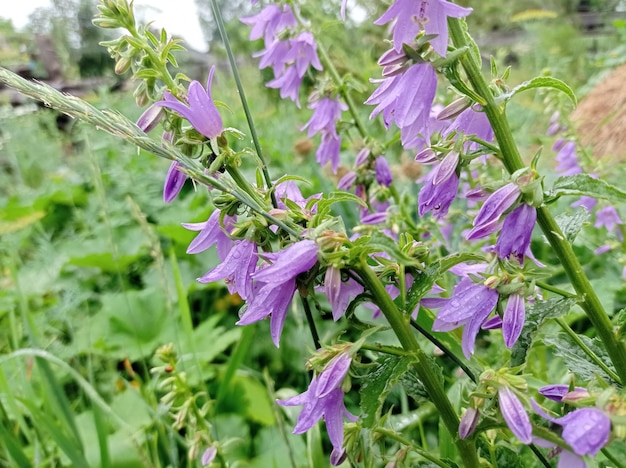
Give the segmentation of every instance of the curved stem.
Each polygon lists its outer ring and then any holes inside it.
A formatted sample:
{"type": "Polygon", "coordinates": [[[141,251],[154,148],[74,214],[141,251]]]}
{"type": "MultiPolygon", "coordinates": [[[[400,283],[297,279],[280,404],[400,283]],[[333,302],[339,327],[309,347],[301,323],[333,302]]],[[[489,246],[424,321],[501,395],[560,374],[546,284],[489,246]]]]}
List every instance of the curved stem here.
{"type": "Polygon", "coordinates": [[[475,447],[472,441],[460,439],[458,436],[459,418],[446,394],[442,385],[429,363],[426,355],[421,349],[418,342],[409,325],[409,317],[404,315],[397,307],[385,289],[382,283],[367,263],[366,258],[362,258],[359,268],[355,269],[367,287],[372,293],[375,302],[385,316],[405,351],[413,354],[416,358],[414,365],[421,381],[439,412],[441,418],[452,437],[461,457],[466,467],[478,467],[479,463],[475,447]]]}
{"type": "MultiPolygon", "coordinates": [[[[582,267],[575,254],[571,245],[563,234],[549,210],[545,206],[537,208],[537,221],[545,236],[556,254],[576,292],[582,298],[580,304],[603,342],[620,378],[619,383],[626,383],[626,346],[613,334],[611,322],[599,299],[583,271],[582,267]]],[[[525,167],[507,120],[504,105],[498,105],[478,65],[468,53],[460,58],[461,63],[474,90],[483,97],[486,103],[483,107],[491,124],[503,157],[502,161],[508,172],[512,173],[525,167]]],[[[468,46],[470,41],[463,30],[460,19],[448,18],[450,35],[455,47],[460,48],[468,46]]]]}

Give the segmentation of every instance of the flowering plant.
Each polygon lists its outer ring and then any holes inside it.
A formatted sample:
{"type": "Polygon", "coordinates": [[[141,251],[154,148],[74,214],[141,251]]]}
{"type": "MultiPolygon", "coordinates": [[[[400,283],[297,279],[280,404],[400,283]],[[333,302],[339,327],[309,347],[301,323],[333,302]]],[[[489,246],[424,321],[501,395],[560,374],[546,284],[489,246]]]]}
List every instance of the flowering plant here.
{"type": "MultiPolygon", "coordinates": [[[[523,91],[544,87],[577,101],[571,89],[559,79],[543,76],[511,87],[492,59],[490,79],[482,73],[483,60],[463,21],[473,10],[446,0],[395,0],[373,24],[388,25],[392,46],[379,58],[380,77],[371,79],[371,94],[357,106],[357,85],[338,71],[317,26],[306,20],[297,1],[266,2],[257,13],[240,19],[250,27],[250,39],[262,41],[258,67],[271,69],[274,77],[265,84],[299,107],[305,79],[311,84],[307,108],[314,112],[300,126],[310,139],[320,134],[315,160],[335,176],[337,190],[303,195],[304,181],[295,174],[275,174],[267,164],[216,1],[211,2],[246,116],[248,130],[223,126],[225,105],[215,100],[214,81],[226,79],[226,73],[211,65],[206,85],[169,72],[180,44],[163,33],[159,37],[135,23],[132,7],[126,0],[101,0],[95,25],[126,30],[120,38],[104,44],[116,61],[116,73],[133,72],[137,105],[148,107],[135,124],[115,112],[97,110],[80,100],[57,93],[43,85],[25,82],[0,69],[0,80],[72,116],[82,119],[172,162],[162,189],[164,202],[173,204],[188,180],[210,189],[214,210],[206,222],[183,225],[199,234],[188,247],[190,255],[216,246],[220,263],[197,275],[200,283],[222,282],[244,301],[237,324],[243,326],[269,320],[269,336],[276,348],[298,300],[305,315],[315,350],[308,364],[312,373],[307,391],[276,400],[281,407],[303,406],[292,429],[295,434],[307,432],[324,419],[332,464],[416,463],[426,460],[439,466],[479,466],[483,461],[497,467],[497,448],[504,443],[511,452],[530,450],[540,464],[550,466],[549,458],[560,454],[559,467],[616,459],[609,444],[624,438],[622,385],[626,380],[626,345],[621,335],[624,317],[604,308],[575,254],[573,242],[597,200],[596,225],[613,233],[620,242],[622,220],[612,202],[623,202],[625,192],[582,170],[576,159],[574,140],[564,135],[555,146],[560,177],[550,185],[542,175],[539,156],[529,159],[521,154],[507,120],[506,105],[523,91]],[[584,375],[563,355],[571,373],[570,382],[540,382],[524,373],[541,328],[552,320],[564,330],[565,338],[553,344],[575,349],[593,370],[584,375]],[[431,402],[442,425],[437,451],[426,450],[428,440],[416,441],[392,421],[388,398],[396,386],[420,403],[431,402]],[[408,151],[427,173],[417,180],[419,191],[401,182],[394,157],[408,151]],[[552,270],[533,254],[533,241],[542,233],[570,284],[561,286],[552,270]],[[583,310],[599,338],[591,345],[562,319],[576,306],[583,310]],[[584,196],[585,216],[552,214],[558,198],[584,196]],[[346,335],[320,336],[317,328],[326,315],[346,323],[346,335]],[[498,370],[485,366],[481,354],[499,351],[498,370]],[[236,149],[235,140],[248,137],[248,131],[254,148],[236,149]],[[344,397],[359,386],[359,409],[344,397]],[[340,203],[354,215],[346,220],[333,209],[340,203]],[[148,135],[162,125],[160,142],[148,135]],[[565,403],[557,407],[542,397],[565,403]],[[389,329],[396,338],[389,345],[389,329]]],[[[222,462],[220,441],[203,428],[203,464],[222,462]]],[[[556,116],[549,124],[549,134],[565,133],[556,116]]],[[[169,349],[166,363],[176,364],[169,349]]],[[[341,16],[350,5],[343,1],[341,16]]]]}

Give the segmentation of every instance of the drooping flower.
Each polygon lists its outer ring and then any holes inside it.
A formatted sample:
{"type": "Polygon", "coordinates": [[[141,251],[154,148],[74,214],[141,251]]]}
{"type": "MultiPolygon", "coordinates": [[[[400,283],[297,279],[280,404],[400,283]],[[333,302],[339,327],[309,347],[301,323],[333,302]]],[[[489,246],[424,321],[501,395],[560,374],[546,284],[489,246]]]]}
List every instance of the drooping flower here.
{"type": "Polygon", "coordinates": [[[535,412],[552,423],[563,426],[562,437],[576,455],[583,456],[587,455],[594,456],[606,445],[609,439],[611,428],[611,420],[605,413],[596,408],[580,408],[573,411],[560,418],[554,418],[550,416],[532,399],[531,403],[535,412]]]}
{"type": "Polygon", "coordinates": [[[348,305],[352,299],[363,292],[363,287],[353,279],[349,278],[345,281],[342,280],[341,269],[329,265],[326,271],[324,282],[324,290],[331,305],[333,320],[338,321],[345,312],[348,305]]]}
{"type": "Polygon", "coordinates": [[[230,294],[238,293],[241,298],[246,300],[252,292],[253,288],[252,279],[252,275],[255,271],[258,260],[256,243],[245,239],[244,240],[236,241],[225,259],[217,266],[197,280],[202,283],[208,283],[220,280],[225,278],[230,294]]]}
{"type": "Polygon", "coordinates": [[[596,213],[596,221],[594,225],[597,229],[598,228],[604,227],[607,231],[612,232],[614,231],[617,225],[624,224],[614,206],[608,205],[596,213]]]}
{"type": "Polygon", "coordinates": [[[435,70],[429,63],[420,63],[411,66],[403,74],[372,81],[380,83],[378,87],[365,103],[371,105],[377,105],[370,115],[370,119],[382,112],[384,122],[387,127],[393,122],[401,129],[401,141],[404,148],[414,148],[424,141],[419,135],[429,138],[430,134],[429,129],[431,110],[436,91],[437,82],[435,70]]]}
{"type": "Polygon", "coordinates": [[[476,427],[479,420],[480,412],[476,409],[469,406],[461,418],[459,425],[458,434],[459,432],[459,438],[465,439],[471,435],[474,431],[476,427]]]}
{"type": "Polygon", "coordinates": [[[294,434],[301,434],[312,428],[320,419],[324,419],[329,438],[333,446],[333,453],[330,460],[334,465],[339,463],[344,452],[343,445],[344,436],[343,429],[343,418],[355,422],[358,418],[345,409],[343,398],[344,393],[340,386],[349,369],[351,361],[350,355],[340,354],[331,360],[322,373],[318,376],[314,376],[307,390],[300,394],[285,400],[276,400],[280,406],[303,406],[293,431],[294,434]]]}
{"type": "Polygon", "coordinates": [[[274,344],[278,347],[288,307],[293,297],[296,287],[296,277],[300,274],[310,270],[317,261],[318,246],[313,240],[303,240],[290,245],[285,249],[272,255],[273,260],[272,264],[253,273],[252,277],[257,283],[252,292],[252,297],[248,299],[248,307],[236,324],[241,325],[247,325],[270,316],[270,324],[271,334],[274,344]]]}
{"type": "Polygon", "coordinates": [[[347,110],[347,106],[338,98],[322,97],[321,99],[315,100],[309,104],[308,108],[315,110],[309,121],[305,125],[302,130],[308,129],[307,136],[310,138],[316,134],[322,132],[323,134],[330,133],[337,136],[336,127],[336,122],[341,119],[341,112],[347,110]]]}
{"type": "Polygon", "coordinates": [[[530,444],[532,441],[532,427],[528,416],[522,404],[512,390],[507,387],[503,387],[498,390],[498,398],[500,411],[507,425],[513,434],[524,444],[530,444]]]}
{"type": "Polygon", "coordinates": [[[378,183],[387,187],[391,185],[393,178],[389,165],[385,157],[381,155],[376,158],[375,163],[375,176],[378,183]]]}
{"type": "Polygon", "coordinates": [[[252,26],[249,37],[251,41],[264,38],[265,46],[268,47],[282,31],[288,28],[293,28],[297,26],[297,21],[290,6],[287,4],[280,6],[273,4],[268,4],[259,14],[239,19],[243,23],[252,26]]]}
{"type": "Polygon", "coordinates": [[[516,257],[519,262],[522,263],[526,254],[529,250],[532,233],[536,220],[537,215],[535,208],[525,203],[523,203],[510,213],[505,219],[495,247],[496,252],[500,258],[506,259],[512,256],[516,257]]]}
{"type": "MultiPolygon", "coordinates": [[[[494,139],[494,133],[490,123],[485,112],[478,109],[476,110],[471,107],[463,111],[447,128],[442,134],[445,138],[454,132],[463,134],[467,136],[475,136],[487,142],[492,142],[494,139]]],[[[468,141],[465,145],[466,150],[477,150],[480,146],[477,142],[468,141]]]]}
{"type": "Polygon", "coordinates": [[[544,386],[538,389],[538,392],[545,397],[553,401],[561,402],[569,394],[574,392],[578,395],[586,394],[586,396],[590,396],[588,392],[585,388],[581,387],[575,387],[571,391],[569,385],[561,384],[555,384],[544,386]]]}
{"type": "Polygon", "coordinates": [[[448,42],[448,36],[447,17],[460,18],[471,14],[472,8],[464,8],[444,0],[396,0],[384,14],[373,23],[377,25],[383,25],[395,19],[393,42],[395,50],[400,51],[403,44],[411,44],[421,29],[428,35],[433,34],[438,36],[430,41],[433,48],[439,55],[445,56],[448,42]]]}
{"type": "Polygon", "coordinates": [[[474,350],[475,341],[481,326],[494,309],[497,303],[499,295],[497,291],[488,287],[482,283],[478,284],[473,283],[468,277],[459,282],[455,288],[452,295],[441,307],[432,327],[433,331],[449,331],[464,326],[462,341],[463,354],[469,359],[474,350]]]}
{"type": "Polygon", "coordinates": [[[509,296],[502,320],[502,331],[505,345],[510,348],[515,344],[521,333],[524,324],[525,316],[525,298],[520,294],[513,294],[509,296]]]}
{"type": "Polygon", "coordinates": [[[165,203],[170,203],[176,198],[182,189],[187,179],[187,175],[180,170],[183,167],[177,161],[173,161],[170,165],[164,184],[163,193],[163,199],[165,203]]]}
{"type": "Polygon", "coordinates": [[[466,239],[471,240],[482,238],[487,236],[497,231],[500,227],[500,218],[517,200],[521,193],[520,188],[513,183],[509,183],[494,192],[485,202],[481,208],[473,223],[474,228],[467,233],[466,239]]]}
{"type": "Polygon", "coordinates": [[[330,162],[333,173],[336,173],[339,166],[340,158],[341,141],[339,137],[330,133],[328,133],[323,135],[319,146],[316,152],[316,161],[322,166],[323,166],[330,162]]]}
{"type": "Polygon", "coordinates": [[[220,210],[215,209],[206,222],[198,223],[183,223],[182,226],[189,230],[200,232],[190,244],[187,250],[187,254],[195,254],[203,251],[216,244],[218,256],[221,261],[224,261],[234,243],[227,234],[232,230],[232,226],[237,218],[227,215],[223,217],[223,228],[220,224],[220,210]]]}
{"type": "Polygon", "coordinates": [[[556,156],[557,165],[556,170],[561,176],[568,176],[582,173],[583,171],[579,164],[576,149],[576,143],[573,141],[566,141],[559,138],[553,147],[554,150],[558,152],[556,156]]]}
{"type": "Polygon", "coordinates": [[[162,119],[164,115],[164,112],[162,107],[156,104],[152,104],[144,111],[137,121],[136,124],[140,129],[146,133],[148,133],[155,128],[162,119]]]}
{"type": "Polygon", "coordinates": [[[435,218],[443,218],[448,212],[449,208],[456,196],[459,185],[459,177],[454,173],[442,183],[435,185],[432,180],[437,174],[437,170],[432,170],[427,176],[421,189],[418,196],[418,211],[420,216],[432,211],[435,218]]]}
{"type": "Polygon", "coordinates": [[[164,100],[154,104],[172,109],[188,120],[195,129],[200,133],[210,139],[215,138],[221,134],[223,130],[223,125],[221,117],[211,97],[211,86],[216,66],[212,66],[208,77],[206,91],[199,82],[194,80],[190,83],[187,96],[188,104],[185,104],[180,101],[169,92],[164,92],[164,100]]]}

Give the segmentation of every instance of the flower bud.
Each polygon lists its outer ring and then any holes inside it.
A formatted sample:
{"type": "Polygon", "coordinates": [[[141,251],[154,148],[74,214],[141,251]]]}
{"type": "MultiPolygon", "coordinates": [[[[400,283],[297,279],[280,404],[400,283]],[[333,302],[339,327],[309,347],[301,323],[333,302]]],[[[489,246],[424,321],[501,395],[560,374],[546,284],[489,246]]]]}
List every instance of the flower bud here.
{"type": "Polygon", "coordinates": [[[480,414],[478,410],[470,407],[466,411],[461,418],[459,426],[459,436],[461,439],[465,439],[471,435],[474,431],[478,423],[480,414]]]}
{"type": "Polygon", "coordinates": [[[436,120],[446,120],[454,118],[461,114],[465,110],[470,106],[471,102],[468,97],[462,97],[457,99],[448,105],[437,115],[436,120]]]}

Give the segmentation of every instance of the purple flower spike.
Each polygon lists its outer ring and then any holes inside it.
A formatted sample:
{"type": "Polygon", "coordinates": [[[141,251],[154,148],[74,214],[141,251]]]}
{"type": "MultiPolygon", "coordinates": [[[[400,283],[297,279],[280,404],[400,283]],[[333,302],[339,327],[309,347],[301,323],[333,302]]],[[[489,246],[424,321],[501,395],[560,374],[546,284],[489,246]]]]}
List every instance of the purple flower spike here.
{"type": "Polygon", "coordinates": [[[505,345],[510,348],[515,344],[521,333],[525,318],[525,301],[523,296],[519,294],[513,294],[509,296],[503,318],[502,325],[502,331],[505,345]]]}
{"type": "Polygon", "coordinates": [[[445,216],[448,212],[449,208],[456,196],[459,185],[459,178],[454,174],[442,183],[438,185],[433,184],[433,179],[436,174],[436,170],[432,170],[428,175],[419,193],[418,200],[418,207],[419,215],[422,216],[428,212],[432,211],[435,218],[439,219],[445,216]]]}
{"type": "Polygon", "coordinates": [[[245,239],[236,242],[223,262],[197,280],[202,283],[208,283],[220,280],[225,278],[230,293],[238,293],[241,298],[246,300],[252,292],[252,279],[251,275],[254,273],[258,260],[257,251],[257,247],[255,243],[245,239]]]}
{"type": "Polygon", "coordinates": [[[572,449],[574,453],[580,456],[588,455],[595,456],[608,442],[611,429],[611,421],[609,417],[601,411],[595,408],[581,408],[571,412],[560,418],[553,418],[547,414],[535,401],[531,400],[531,403],[536,413],[553,423],[563,426],[562,437],[572,449]]]}
{"type": "Polygon", "coordinates": [[[516,257],[519,262],[523,263],[524,258],[529,248],[533,230],[536,220],[536,209],[529,205],[523,203],[506,217],[496,244],[495,250],[500,258],[506,259],[512,256],[516,257]]]}
{"type": "Polygon", "coordinates": [[[170,203],[176,198],[182,189],[187,179],[187,175],[179,170],[182,166],[176,161],[173,161],[170,166],[164,183],[163,194],[163,199],[165,203],[170,203]]]}
{"type": "Polygon", "coordinates": [[[485,237],[494,232],[499,228],[498,221],[503,214],[516,202],[521,193],[519,187],[513,183],[509,183],[494,192],[485,202],[481,208],[473,223],[474,227],[465,237],[469,240],[473,240],[485,237]]]}
{"type": "MultiPolygon", "coordinates": [[[[570,392],[570,386],[563,384],[555,384],[553,385],[544,386],[538,389],[538,392],[545,397],[549,399],[554,401],[561,402],[570,392]]],[[[588,397],[588,393],[586,389],[582,387],[574,387],[574,392],[579,393],[586,392],[588,397]]]]}
{"type": "Polygon", "coordinates": [[[319,249],[315,242],[311,240],[304,240],[291,245],[284,250],[272,255],[274,260],[273,264],[257,271],[251,275],[257,284],[248,300],[248,307],[236,324],[241,325],[247,325],[271,316],[270,327],[273,342],[278,347],[287,311],[296,289],[296,277],[312,268],[317,261],[317,253],[319,249]]]}
{"type": "Polygon", "coordinates": [[[391,185],[393,178],[388,162],[384,156],[378,156],[375,161],[375,176],[378,183],[387,187],[391,185]]]}
{"type": "Polygon", "coordinates": [[[181,102],[168,92],[164,93],[164,100],[154,104],[172,109],[188,120],[197,131],[210,139],[215,138],[221,134],[223,130],[223,125],[221,117],[211,97],[211,86],[216,66],[212,66],[208,78],[206,91],[198,81],[192,81],[189,86],[187,100],[188,98],[188,106],[181,102]]]}
{"type": "Polygon", "coordinates": [[[297,406],[304,405],[293,431],[294,434],[301,434],[312,428],[320,419],[324,419],[329,438],[333,446],[333,453],[331,457],[331,463],[336,464],[340,463],[345,457],[343,446],[344,435],[343,430],[343,417],[353,422],[359,419],[346,410],[343,400],[344,393],[341,388],[341,384],[349,368],[351,359],[348,355],[340,354],[333,359],[319,376],[314,376],[307,391],[286,400],[276,400],[280,406],[297,406]]]}
{"type": "Polygon", "coordinates": [[[464,8],[444,0],[396,0],[392,6],[379,18],[373,24],[382,25],[396,19],[393,38],[394,48],[399,52],[402,48],[402,43],[411,44],[420,30],[424,30],[427,35],[433,34],[438,36],[431,41],[432,48],[441,56],[446,56],[448,38],[447,17],[461,18],[471,14],[472,8],[464,8]]]}
{"type": "Polygon", "coordinates": [[[500,410],[509,428],[520,441],[525,444],[530,444],[532,441],[532,427],[528,416],[522,404],[512,390],[506,386],[498,390],[498,395],[500,410]]]}

